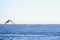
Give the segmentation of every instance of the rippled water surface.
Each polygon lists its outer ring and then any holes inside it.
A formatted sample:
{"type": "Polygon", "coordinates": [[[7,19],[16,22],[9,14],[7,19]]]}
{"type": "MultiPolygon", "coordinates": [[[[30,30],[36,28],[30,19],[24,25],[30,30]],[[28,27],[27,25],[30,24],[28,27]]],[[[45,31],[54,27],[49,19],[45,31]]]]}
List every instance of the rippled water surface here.
{"type": "Polygon", "coordinates": [[[13,24],[14,25],[10,24],[6,25],[2,24],[0,24],[0,40],[60,40],[60,25],[58,24],[46,24],[48,25],[42,24],[17,24],[15,25],[13,24]]]}

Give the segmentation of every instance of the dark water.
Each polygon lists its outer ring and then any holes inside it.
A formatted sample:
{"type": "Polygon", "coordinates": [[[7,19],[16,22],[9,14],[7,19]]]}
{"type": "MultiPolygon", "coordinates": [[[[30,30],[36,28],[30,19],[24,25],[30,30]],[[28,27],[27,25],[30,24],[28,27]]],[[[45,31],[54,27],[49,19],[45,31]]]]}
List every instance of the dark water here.
{"type": "Polygon", "coordinates": [[[60,40],[60,24],[14,24],[16,25],[12,24],[4,25],[5,24],[0,24],[0,40],[60,40]]]}

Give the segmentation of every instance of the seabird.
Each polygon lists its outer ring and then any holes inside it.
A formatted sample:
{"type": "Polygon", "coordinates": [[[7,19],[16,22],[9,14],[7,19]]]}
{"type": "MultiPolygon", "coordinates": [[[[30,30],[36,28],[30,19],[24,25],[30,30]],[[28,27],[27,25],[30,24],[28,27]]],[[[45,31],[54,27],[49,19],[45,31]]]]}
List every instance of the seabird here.
{"type": "Polygon", "coordinates": [[[12,22],[12,20],[8,20],[4,23],[6,24],[10,22],[14,24],[16,23],[12,22]]]}

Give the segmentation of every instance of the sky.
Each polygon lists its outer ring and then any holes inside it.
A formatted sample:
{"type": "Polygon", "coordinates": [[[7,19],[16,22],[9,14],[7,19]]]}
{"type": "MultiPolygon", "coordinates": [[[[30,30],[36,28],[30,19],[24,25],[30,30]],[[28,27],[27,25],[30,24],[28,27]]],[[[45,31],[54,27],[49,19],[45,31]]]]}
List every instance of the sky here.
{"type": "Polygon", "coordinates": [[[60,0],[0,0],[0,24],[4,24],[6,20],[10,19],[17,24],[60,24],[60,0]]]}

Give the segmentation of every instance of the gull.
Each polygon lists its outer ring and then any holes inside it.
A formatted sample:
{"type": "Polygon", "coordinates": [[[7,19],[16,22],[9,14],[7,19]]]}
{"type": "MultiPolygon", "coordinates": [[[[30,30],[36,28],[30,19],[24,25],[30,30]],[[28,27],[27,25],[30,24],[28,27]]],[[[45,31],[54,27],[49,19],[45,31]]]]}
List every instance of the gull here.
{"type": "Polygon", "coordinates": [[[4,23],[6,24],[10,22],[14,24],[15,24],[12,20],[8,20],[4,23]]]}

